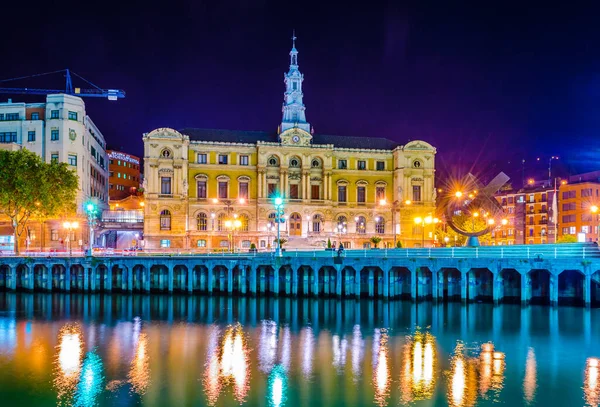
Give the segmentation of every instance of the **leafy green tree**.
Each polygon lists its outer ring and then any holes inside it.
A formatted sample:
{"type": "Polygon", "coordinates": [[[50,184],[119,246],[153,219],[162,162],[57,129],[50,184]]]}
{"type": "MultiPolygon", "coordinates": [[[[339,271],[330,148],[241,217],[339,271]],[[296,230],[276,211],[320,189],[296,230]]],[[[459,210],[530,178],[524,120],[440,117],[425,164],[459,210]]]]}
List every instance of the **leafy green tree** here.
{"type": "Polygon", "coordinates": [[[374,236],[370,238],[370,242],[373,243],[375,248],[377,248],[379,243],[381,242],[382,238],[378,236],[374,236]]]}
{"type": "Polygon", "coordinates": [[[556,243],[562,244],[563,243],[576,243],[577,241],[577,237],[573,235],[564,235],[559,238],[558,239],[556,243]]]}
{"type": "Polygon", "coordinates": [[[28,221],[34,218],[42,220],[60,216],[72,212],[75,208],[75,200],[78,187],[78,177],[69,167],[66,163],[44,163],[39,156],[25,149],[15,151],[0,151],[0,211],[10,218],[13,227],[15,244],[15,253],[19,254],[19,240],[26,228],[28,221]]]}

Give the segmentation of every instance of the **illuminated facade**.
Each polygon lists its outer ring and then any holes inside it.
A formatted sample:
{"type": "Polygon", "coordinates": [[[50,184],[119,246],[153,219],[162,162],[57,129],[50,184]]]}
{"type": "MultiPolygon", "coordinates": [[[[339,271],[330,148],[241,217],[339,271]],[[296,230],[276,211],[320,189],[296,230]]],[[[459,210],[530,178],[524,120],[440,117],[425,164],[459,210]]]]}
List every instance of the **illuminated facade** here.
{"type": "MultiPolygon", "coordinates": [[[[393,246],[397,241],[408,247],[421,245],[422,231],[414,222],[415,217],[433,214],[435,207],[435,148],[423,141],[412,141],[404,145],[383,138],[345,137],[315,134],[306,119],[302,89],[303,77],[298,68],[298,53],[294,45],[290,53],[290,67],[284,78],[285,88],[282,122],[276,132],[261,132],[193,129],[175,130],[162,127],[144,135],[145,196],[146,200],[144,236],[146,248],[160,247],[206,249],[249,248],[253,242],[259,250],[273,246],[277,226],[273,198],[280,195],[284,200],[284,217],[280,225],[280,234],[289,241],[284,247],[323,247],[329,238],[332,242],[343,242],[346,247],[357,248],[372,246],[370,238],[376,235],[382,238],[381,245],[393,246]],[[226,220],[240,219],[239,228],[228,230],[226,220]]],[[[431,244],[433,237],[427,234],[426,245],[431,244]]]]}
{"type": "Polygon", "coordinates": [[[593,213],[592,208],[598,206],[600,202],[600,182],[585,181],[579,182],[576,177],[570,177],[570,182],[560,185],[559,194],[560,199],[559,214],[559,237],[571,236],[575,237],[579,241],[598,241],[598,212],[593,213]]]}
{"type": "Polygon", "coordinates": [[[108,150],[109,168],[109,196],[110,200],[120,200],[137,193],[140,185],[140,161],[138,157],[125,153],[117,151],[108,150]]]}

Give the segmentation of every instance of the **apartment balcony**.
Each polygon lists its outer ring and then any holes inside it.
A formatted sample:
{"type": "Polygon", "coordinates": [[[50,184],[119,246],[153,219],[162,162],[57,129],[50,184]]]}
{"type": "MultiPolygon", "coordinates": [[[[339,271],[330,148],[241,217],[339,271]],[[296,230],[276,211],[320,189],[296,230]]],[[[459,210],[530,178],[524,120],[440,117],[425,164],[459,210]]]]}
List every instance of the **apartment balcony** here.
{"type": "Polygon", "coordinates": [[[143,210],[104,210],[102,213],[102,222],[107,223],[144,223],[144,215],[143,210]]]}

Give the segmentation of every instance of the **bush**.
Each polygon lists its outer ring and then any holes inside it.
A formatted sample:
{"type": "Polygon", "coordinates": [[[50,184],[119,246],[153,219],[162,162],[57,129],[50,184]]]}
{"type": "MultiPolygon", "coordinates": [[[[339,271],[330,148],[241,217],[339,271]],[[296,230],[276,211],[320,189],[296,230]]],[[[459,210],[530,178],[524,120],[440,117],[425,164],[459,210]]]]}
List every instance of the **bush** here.
{"type": "Polygon", "coordinates": [[[332,248],[332,244],[330,238],[328,238],[327,243],[327,248],[330,249],[332,248]]]}
{"type": "Polygon", "coordinates": [[[399,241],[397,241],[396,246],[396,248],[400,249],[401,247],[402,249],[402,243],[399,241]]]}
{"type": "Polygon", "coordinates": [[[562,244],[563,243],[576,243],[577,241],[577,237],[573,235],[564,235],[558,239],[556,243],[562,244]]]}

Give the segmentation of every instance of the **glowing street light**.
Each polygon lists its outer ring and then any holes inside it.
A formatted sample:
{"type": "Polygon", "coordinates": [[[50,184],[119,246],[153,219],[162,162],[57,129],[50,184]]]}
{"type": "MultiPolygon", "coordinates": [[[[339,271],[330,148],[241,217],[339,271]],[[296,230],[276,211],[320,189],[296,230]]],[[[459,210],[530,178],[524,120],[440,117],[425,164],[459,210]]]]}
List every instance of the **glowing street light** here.
{"type": "Polygon", "coordinates": [[[460,191],[456,191],[455,193],[455,197],[457,198],[461,198],[463,195],[464,194],[460,191]]]}
{"type": "Polygon", "coordinates": [[[73,230],[77,229],[79,226],[78,222],[68,222],[68,221],[63,223],[63,227],[68,230],[67,240],[69,248],[69,255],[71,258],[72,254],[72,241],[71,237],[73,230]]]}
{"type": "Polygon", "coordinates": [[[89,231],[89,246],[87,255],[92,256],[93,254],[94,232],[94,228],[96,225],[96,217],[98,210],[96,204],[92,202],[88,202],[86,205],[85,210],[87,214],[89,231]]]}
{"type": "Polygon", "coordinates": [[[488,220],[488,223],[490,226],[495,224],[495,220],[491,218],[488,220]]]}
{"type": "Polygon", "coordinates": [[[508,224],[508,220],[506,219],[502,219],[501,222],[502,225],[506,225],[508,224]]]}
{"type": "Polygon", "coordinates": [[[277,251],[276,255],[281,258],[281,250],[280,229],[281,217],[283,210],[283,199],[280,197],[275,197],[274,202],[274,203],[276,210],[277,233],[277,251]]]}

